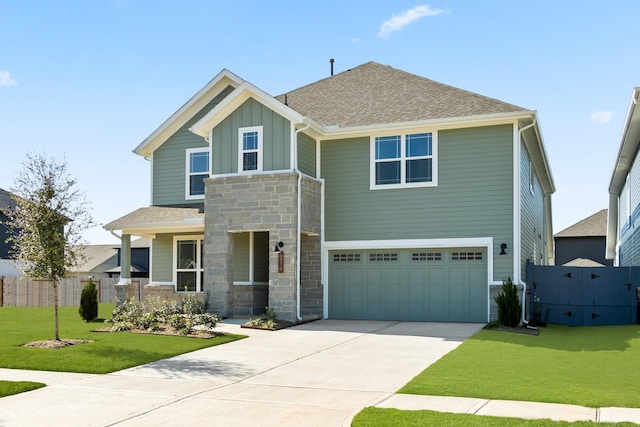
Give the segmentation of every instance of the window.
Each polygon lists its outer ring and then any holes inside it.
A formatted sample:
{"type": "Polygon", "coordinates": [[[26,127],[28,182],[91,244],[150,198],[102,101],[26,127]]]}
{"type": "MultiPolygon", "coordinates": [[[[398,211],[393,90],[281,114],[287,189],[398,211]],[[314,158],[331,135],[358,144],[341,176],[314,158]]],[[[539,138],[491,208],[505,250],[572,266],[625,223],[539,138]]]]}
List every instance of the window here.
{"type": "Polygon", "coordinates": [[[483,259],[482,252],[452,252],[451,257],[452,261],[477,260],[481,260],[483,259]]]}
{"type": "Polygon", "coordinates": [[[178,236],[174,238],[174,281],[177,292],[202,292],[202,287],[204,280],[204,270],[202,265],[203,255],[203,240],[201,236],[178,236]]]}
{"type": "Polygon", "coordinates": [[[333,255],[333,261],[336,262],[357,262],[357,263],[361,262],[361,255],[358,253],[338,253],[333,255]]]}
{"type": "Polygon", "coordinates": [[[534,195],[535,183],[535,170],[532,162],[530,160],[529,163],[529,189],[532,195],[533,193],[534,195]]]}
{"type": "Polygon", "coordinates": [[[396,253],[370,253],[369,256],[369,262],[393,262],[398,261],[398,254],[396,253]]]}
{"type": "Polygon", "coordinates": [[[239,160],[238,171],[241,172],[262,171],[262,147],[263,143],[262,138],[262,126],[257,126],[253,127],[249,127],[239,128],[238,143],[239,151],[238,162],[239,160]]]}
{"type": "Polygon", "coordinates": [[[188,149],[186,152],[186,176],[185,199],[193,199],[204,198],[205,188],[204,179],[209,177],[209,153],[208,149],[188,149]]]}
{"type": "Polygon", "coordinates": [[[412,261],[441,261],[442,259],[442,253],[440,252],[415,252],[413,253],[412,254],[412,261]]]}
{"type": "Polygon", "coordinates": [[[371,143],[372,156],[371,189],[416,187],[437,185],[437,174],[435,134],[429,132],[413,134],[373,137],[371,143]]]}

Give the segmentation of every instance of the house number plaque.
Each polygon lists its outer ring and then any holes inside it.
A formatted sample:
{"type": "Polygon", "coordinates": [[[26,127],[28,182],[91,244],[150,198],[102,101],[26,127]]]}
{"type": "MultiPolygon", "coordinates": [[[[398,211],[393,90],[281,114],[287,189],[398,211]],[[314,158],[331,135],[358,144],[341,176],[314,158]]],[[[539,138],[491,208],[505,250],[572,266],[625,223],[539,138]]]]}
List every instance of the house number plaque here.
{"type": "Polygon", "coordinates": [[[284,273],[284,252],[278,252],[278,273],[284,273]]]}

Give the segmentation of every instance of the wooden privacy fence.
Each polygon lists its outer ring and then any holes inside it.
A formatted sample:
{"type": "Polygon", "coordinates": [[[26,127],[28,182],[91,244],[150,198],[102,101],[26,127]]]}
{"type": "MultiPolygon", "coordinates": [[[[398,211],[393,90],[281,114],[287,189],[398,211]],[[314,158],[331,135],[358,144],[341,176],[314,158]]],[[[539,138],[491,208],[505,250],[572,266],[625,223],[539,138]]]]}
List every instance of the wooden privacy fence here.
{"type": "MultiPolygon", "coordinates": [[[[46,306],[53,306],[54,302],[53,286],[50,281],[38,280],[26,277],[0,277],[0,306],[29,306],[33,307],[46,306]]],[[[82,289],[88,282],[88,278],[70,277],[62,280],[59,285],[59,306],[79,306],[82,289]]],[[[119,278],[101,278],[93,280],[98,290],[98,301],[102,303],[114,303],[116,295],[115,286],[118,282],[119,278]]],[[[133,284],[139,294],[142,290],[140,280],[134,279],[133,284]]],[[[146,283],[149,279],[143,279],[146,283]]]]}

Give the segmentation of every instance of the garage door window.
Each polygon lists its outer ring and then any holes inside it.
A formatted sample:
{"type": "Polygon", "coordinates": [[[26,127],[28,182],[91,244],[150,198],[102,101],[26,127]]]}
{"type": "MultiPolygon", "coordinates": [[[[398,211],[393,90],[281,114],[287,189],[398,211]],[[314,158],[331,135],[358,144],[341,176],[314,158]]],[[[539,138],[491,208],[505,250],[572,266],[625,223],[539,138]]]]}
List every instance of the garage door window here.
{"type": "Polygon", "coordinates": [[[398,254],[396,253],[370,253],[369,256],[369,262],[394,262],[398,261],[398,254]]]}
{"type": "Polygon", "coordinates": [[[333,255],[333,261],[336,262],[357,262],[357,263],[361,262],[361,255],[358,253],[338,253],[333,255]]]}
{"type": "Polygon", "coordinates": [[[442,253],[440,252],[415,252],[413,253],[412,254],[412,261],[420,262],[433,261],[441,261],[442,259],[442,253]]]}
{"type": "Polygon", "coordinates": [[[482,252],[452,252],[452,261],[458,261],[477,260],[481,260],[483,259],[482,252]]]}

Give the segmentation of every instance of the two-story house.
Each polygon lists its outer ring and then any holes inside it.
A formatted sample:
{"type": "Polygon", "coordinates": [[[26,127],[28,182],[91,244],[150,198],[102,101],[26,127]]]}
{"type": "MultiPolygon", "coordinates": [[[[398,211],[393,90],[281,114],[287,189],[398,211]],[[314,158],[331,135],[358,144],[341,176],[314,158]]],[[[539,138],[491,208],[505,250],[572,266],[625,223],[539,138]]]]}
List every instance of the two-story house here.
{"type": "Polygon", "coordinates": [[[224,69],[134,149],[135,153],[152,162],[152,206],[141,208],[104,226],[122,234],[123,284],[128,283],[126,253],[132,235],[152,237],[150,282],[145,295],[204,291],[212,310],[223,316],[243,316],[262,313],[267,305],[275,309],[279,318],[293,321],[312,316],[342,319],[385,319],[431,321],[483,322],[495,315],[493,296],[508,276],[524,287],[527,262],[546,264],[554,258],[550,198],[555,189],[544,148],[536,112],[436,82],[372,61],[275,97],[224,69]]]}
{"type": "Polygon", "coordinates": [[[614,265],[621,266],[640,266],[640,231],[638,227],[640,216],[640,161],[638,154],[640,143],[640,108],[638,104],[640,100],[640,86],[633,89],[626,119],[609,187],[609,212],[608,216],[606,258],[614,261],[614,265]]]}

